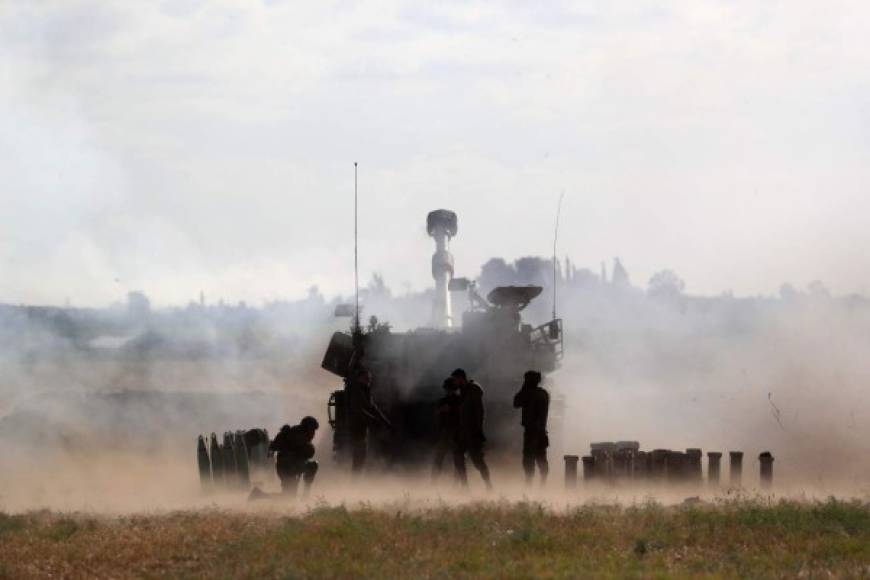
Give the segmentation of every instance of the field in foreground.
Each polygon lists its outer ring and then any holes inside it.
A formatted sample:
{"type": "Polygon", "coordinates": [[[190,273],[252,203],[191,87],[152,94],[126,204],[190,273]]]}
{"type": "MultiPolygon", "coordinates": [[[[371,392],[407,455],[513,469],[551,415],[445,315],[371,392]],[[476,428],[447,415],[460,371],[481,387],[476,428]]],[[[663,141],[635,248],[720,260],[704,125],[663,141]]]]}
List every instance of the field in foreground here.
{"type": "Polygon", "coordinates": [[[211,578],[430,577],[623,577],[627,576],[758,577],[870,577],[870,503],[831,500],[821,503],[780,502],[774,505],[747,501],[672,507],[651,504],[629,507],[590,505],[554,512],[535,504],[486,503],[425,509],[320,507],[298,514],[202,511],[152,515],[111,517],[43,512],[0,516],[0,578],[50,577],[207,577],[211,578]]]}

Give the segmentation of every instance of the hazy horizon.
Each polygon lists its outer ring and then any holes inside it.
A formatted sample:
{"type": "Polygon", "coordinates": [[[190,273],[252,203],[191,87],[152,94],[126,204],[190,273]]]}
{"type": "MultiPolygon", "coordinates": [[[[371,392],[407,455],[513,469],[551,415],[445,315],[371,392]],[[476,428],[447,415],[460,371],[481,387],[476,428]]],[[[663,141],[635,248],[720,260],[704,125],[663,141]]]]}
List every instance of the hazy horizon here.
{"type": "Polygon", "coordinates": [[[185,303],[199,296],[254,303],[302,295],[315,284],[328,296],[351,292],[353,163],[360,162],[361,281],[378,271],[397,292],[428,287],[432,244],[424,230],[426,211],[448,207],[459,214],[459,234],[453,243],[458,275],[474,276],[488,257],[550,256],[557,198],[565,192],[558,255],[597,272],[600,262],[619,255],[639,287],[657,270],[674,269],[694,294],[774,295],[786,281],[800,288],[819,278],[836,294],[869,291],[868,214],[870,66],[870,6],[854,2],[716,2],[548,3],[546,8],[519,3],[418,5],[388,2],[302,5],[290,2],[186,1],[129,4],[121,1],[42,3],[8,0],[0,12],[0,303],[106,305],[140,289],[158,305],[185,303]]]}

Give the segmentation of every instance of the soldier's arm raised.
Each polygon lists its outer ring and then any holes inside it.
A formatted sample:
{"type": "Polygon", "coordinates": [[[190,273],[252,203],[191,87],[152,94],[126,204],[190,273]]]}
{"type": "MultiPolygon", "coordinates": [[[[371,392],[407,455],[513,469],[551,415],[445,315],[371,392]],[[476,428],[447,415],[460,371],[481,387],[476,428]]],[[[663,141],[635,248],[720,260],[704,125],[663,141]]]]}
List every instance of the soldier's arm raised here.
{"type": "Polygon", "coordinates": [[[526,400],[526,395],[525,388],[521,387],[520,391],[515,394],[513,401],[513,408],[521,408],[525,404],[526,400]]]}

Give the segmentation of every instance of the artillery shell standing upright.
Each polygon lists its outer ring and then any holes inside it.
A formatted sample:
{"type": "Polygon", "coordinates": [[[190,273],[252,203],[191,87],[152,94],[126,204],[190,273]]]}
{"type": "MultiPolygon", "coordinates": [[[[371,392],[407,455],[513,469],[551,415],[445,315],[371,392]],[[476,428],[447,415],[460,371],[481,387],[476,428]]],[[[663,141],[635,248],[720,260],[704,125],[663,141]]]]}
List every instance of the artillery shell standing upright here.
{"type": "Polygon", "coordinates": [[[267,430],[260,428],[255,428],[242,433],[242,437],[244,441],[248,454],[249,469],[252,479],[256,480],[256,478],[261,476],[260,471],[266,469],[269,439],[267,430]]]}
{"type": "Polygon", "coordinates": [[[262,440],[258,446],[257,463],[261,472],[261,478],[264,474],[265,476],[274,475],[275,470],[268,452],[270,441],[268,430],[262,428],[262,440]]]}
{"type": "Polygon", "coordinates": [[[229,432],[224,432],[222,451],[225,485],[230,488],[234,487],[237,481],[237,469],[233,447],[234,447],[232,434],[229,432]]]}
{"type": "Polygon", "coordinates": [[[632,477],[637,480],[645,480],[649,477],[651,456],[650,452],[637,451],[634,457],[632,469],[632,477]]]}
{"type": "Polygon", "coordinates": [[[652,478],[657,481],[665,480],[667,468],[667,458],[670,451],[665,449],[656,449],[651,452],[650,465],[650,474],[652,478]]]}
{"type": "Polygon", "coordinates": [[[222,485],[224,481],[224,474],[222,450],[218,442],[216,434],[212,431],[210,438],[210,453],[212,473],[214,484],[218,486],[222,485]]]}
{"type": "Polygon", "coordinates": [[[578,463],[579,457],[576,455],[564,455],[565,467],[565,487],[569,490],[577,487],[578,463]]]}
{"type": "Polygon", "coordinates": [[[197,447],[197,456],[199,473],[201,486],[204,491],[210,489],[212,481],[210,461],[204,437],[201,434],[198,438],[197,447]]]}
{"type": "Polygon", "coordinates": [[[702,461],[702,450],[698,448],[687,448],[685,452],[687,460],[687,472],[686,474],[689,480],[695,483],[699,483],[703,480],[702,461]]]}
{"type": "Polygon", "coordinates": [[[681,483],[686,481],[688,468],[688,459],[685,453],[677,451],[669,451],[665,458],[665,468],[666,480],[670,483],[681,483]]]}
{"type": "Polygon", "coordinates": [[[730,461],[730,485],[733,487],[740,487],[742,482],[742,466],[743,452],[739,451],[729,451],[730,461]]]}
{"type": "Polygon", "coordinates": [[[583,469],[583,473],[584,481],[589,482],[593,480],[596,475],[595,467],[595,458],[590,455],[588,456],[584,456],[581,458],[583,469]]]}
{"type": "Polygon", "coordinates": [[[773,466],[774,458],[768,450],[759,454],[760,468],[760,480],[762,488],[769,488],[772,486],[773,474],[773,466]]]}
{"type": "Polygon", "coordinates": [[[247,449],[241,432],[237,431],[234,435],[234,457],[236,461],[238,483],[241,488],[248,489],[250,486],[250,474],[247,449]]]}
{"type": "Polygon", "coordinates": [[[707,453],[708,457],[708,468],[707,473],[708,485],[715,487],[719,485],[720,477],[720,466],[722,454],[721,452],[716,452],[712,451],[707,453]]]}

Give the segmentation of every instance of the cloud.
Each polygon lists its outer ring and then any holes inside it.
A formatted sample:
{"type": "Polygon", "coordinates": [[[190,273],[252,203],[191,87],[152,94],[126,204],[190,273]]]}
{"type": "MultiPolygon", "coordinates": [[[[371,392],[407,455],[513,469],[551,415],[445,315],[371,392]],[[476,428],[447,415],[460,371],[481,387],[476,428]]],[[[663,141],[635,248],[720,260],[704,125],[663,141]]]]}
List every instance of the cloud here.
{"type": "Polygon", "coordinates": [[[120,268],[161,303],[184,300],[205,285],[239,288],[234,299],[258,300],[282,292],[299,295],[316,279],[328,292],[347,291],[352,161],[362,162],[367,270],[383,272],[393,284],[428,285],[428,240],[419,233],[426,210],[451,205],[460,212],[462,260],[545,252],[558,191],[567,191],[562,251],[586,265],[620,253],[642,280],[661,267],[674,267],[695,291],[773,292],[786,278],[799,284],[822,276],[835,291],[852,291],[864,285],[870,262],[849,249],[869,241],[858,215],[866,214],[868,61],[867,8],[859,3],[770,2],[558,3],[534,10],[524,3],[415,5],[402,3],[180,2],[139,3],[70,1],[61,3],[9,2],[0,18],[1,88],[3,246],[0,252],[0,301],[61,301],[72,284],[79,302],[100,304],[117,291],[101,272],[73,282],[82,268],[76,253],[93,254],[109,275],[120,268]],[[280,288],[231,282],[241,270],[281,282],[280,288]]]}

